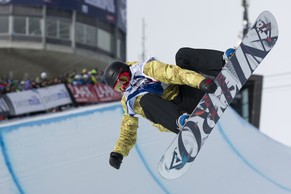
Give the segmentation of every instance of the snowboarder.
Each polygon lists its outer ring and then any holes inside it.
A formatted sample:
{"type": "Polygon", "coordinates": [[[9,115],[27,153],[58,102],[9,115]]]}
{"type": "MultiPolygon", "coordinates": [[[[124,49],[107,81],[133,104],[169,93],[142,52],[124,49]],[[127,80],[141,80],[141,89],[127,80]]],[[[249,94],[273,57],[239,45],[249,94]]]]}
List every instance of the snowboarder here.
{"type": "Polygon", "coordinates": [[[142,63],[126,63],[119,61],[112,62],[106,69],[104,73],[104,79],[107,85],[119,92],[123,92],[123,96],[121,102],[124,112],[121,124],[120,136],[115,145],[114,149],[110,154],[109,164],[113,167],[119,170],[123,157],[127,156],[134,145],[137,137],[138,119],[135,115],[140,115],[151,121],[161,131],[170,131],[178,133],[188,117],[202,97],[204,93],[214,93],[217,87],[213,80],[221,70],[225,62],[223,58],[223,52],[215,50],[184,48],[180,48],[175,57],[176,65],[167,64],[159,61],[156,58],[152,57],[142,63]]]}

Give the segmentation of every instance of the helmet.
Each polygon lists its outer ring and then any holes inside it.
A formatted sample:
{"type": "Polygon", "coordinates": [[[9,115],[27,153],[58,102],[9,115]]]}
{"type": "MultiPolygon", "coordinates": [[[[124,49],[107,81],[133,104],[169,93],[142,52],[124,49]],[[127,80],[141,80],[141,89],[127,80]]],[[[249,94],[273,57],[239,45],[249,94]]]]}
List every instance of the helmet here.
{"type": "Polygon", "coordinates": [[[104,75],[104,79],[107,85],[113,88],[120,74],[124,72],[130,72],[129,66],[125,63],[120,61],[115,61],[108,65],[106,69],[105,70],[104,75]]]}
{"type": "Polygon", "coordinates": [[[97,71],[94,69],[93,69],[89,72],[92,72],[90,73],[94,75],[97,74],[97,71]]]}
{"type": "Polygon", "coordinates": [[[74,79],[79,80],[81,79],[81,75],[80,74],[76,74],[74,78],[74,79]]]}
{"type": "Polygon", "coordinates": [[[89,78],[88,74],[83,74],[82,78],[84,79],[88,79],[89,78]]]}
{"type": "Polygon", "coordinates": [[[41,79],[46,79],[47,77],[47,73],[46,72],[42,72],[40,76],[41,76],[41,79]]]}
{"type": "Polygon", "coordinates": [[[82,72],[82,74],[86,74],[87,73],[87,69],[83,69],[82,72]]]}

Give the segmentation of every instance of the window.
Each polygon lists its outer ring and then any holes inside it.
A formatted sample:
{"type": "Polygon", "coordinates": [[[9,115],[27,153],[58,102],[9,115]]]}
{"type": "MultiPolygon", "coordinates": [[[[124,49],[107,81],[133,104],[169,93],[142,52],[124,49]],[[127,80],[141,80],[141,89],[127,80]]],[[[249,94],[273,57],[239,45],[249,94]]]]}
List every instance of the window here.
{"type": "Polygon", "coordinates": [[[249,92],[247,87],[246,89],[245,89],[241,91],[242,95],[242,100],[241,104],[242,108],[242,117],[248,121],[249,121],[249,116],[250,118],[249,111],[249,92]]]}
{"type": "Polygon", "coordinates": [[[97,36],[97,46],[102,49],[106,51],[111,52],[111,34],[108,32],[101,29],[98,29],[97,36]]]}
{"type": "Polygon", "coordinates": [[[8,33],[9,31],[9,23],[8,16],[0,16],[0,33],[8,33]]]}
{"type": "Polygon", "coordinates": [[[35,35],[39,36],[42,34],[41,31],[41,20],[40,18],[28,17],[23,17],[15,16],[13,19],[13,33],[18,34],[28,35],[32,36],[35,35]]]}
{"type": "Polygon", "coordinates": [[[116,54],[117,58],[124,59],[125,57],[125,42],[119,38],[117,39],[116,48],[116,54]]]}
{"type": "Polygon", "coordinates": [[[71,36],[70,35],[71,32],[70,27],[71,24],[69,22],[65,21],[59,20],[59,35],[58,37],[62,39],[70,39],[71,36]]]}
{"type": "Polygon", "coordinates": [[[70,39],[71,37],[71,23],[68,21],[56,18],[48,18],[47,21],[46,32],[47,30],[47,36],[49,37],[63,39],[70,39]]]}
{"type": "Polygon", "coordinates": [[[76,32],[75,32],[76,34],[76,42],[83,43],[85,43],[85,26],[84,24],[76,23],[76,30],[75,28],[76,32]]]}
{"type": "Polygon", "coordinates": [[[41,32],[41,22],[40,18],[29,18],[28,34],[31,35],[39,35],[39,37],[42,33],[41,32]]]}
{"type": "Polygon", "coordinates": [[[121,58],[121,48],[122,50],[121,40],[119,39],[117,39],[116,50],[116,52],[117,58],[121,58]]]}
{"type": "Polygon", "coordinates": [[[14,17],[13,22],[13,33],[18,34],[26,34],[26,17],[14,17]]]}
{"type": "Polygon", "coordinates": [[[86,29],[86,34],[85,43],[92,46],[96,46],[96,27],[94,27],[89,25],[85,25],[86,29]]]}
{"type": "Polygon", "coordinates": [[[46,32],[47,30],[47,35],[48,37],[52,37],[57,38],[57,20],[52,19],[48,19],[47,21],[46,32]]]}
{"type": "Polygon", "coordinates": [[[90,25],[78,23],[76,25],[76,42],[77,42],[92,46],[96,46],[96,27],[90,25]]]}

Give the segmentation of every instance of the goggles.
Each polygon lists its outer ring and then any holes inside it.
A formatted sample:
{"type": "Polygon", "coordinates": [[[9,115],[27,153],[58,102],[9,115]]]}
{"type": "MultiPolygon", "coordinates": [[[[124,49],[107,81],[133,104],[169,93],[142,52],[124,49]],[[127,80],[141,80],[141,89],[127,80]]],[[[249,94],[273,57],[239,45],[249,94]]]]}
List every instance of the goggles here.
{"type": "Polygon", "coordinates": [[[125,72],[121,73],[118,77],[118,78],[113,87],[114,90],[118,92],[124,92],[129,84],[130,82],[130,73],[128,72],[125,72]]]}

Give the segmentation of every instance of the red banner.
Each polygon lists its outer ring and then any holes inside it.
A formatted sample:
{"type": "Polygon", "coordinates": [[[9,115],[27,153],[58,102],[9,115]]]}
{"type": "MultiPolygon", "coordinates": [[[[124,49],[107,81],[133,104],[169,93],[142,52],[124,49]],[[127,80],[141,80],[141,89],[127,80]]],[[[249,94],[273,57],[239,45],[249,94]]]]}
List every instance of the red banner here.
{"type": "Polygon", "coordinates": [[[77,86],[69,84],[68,87],[72,93],[77,103],[95,103],[102,102],[117,101],[121,99],[121,94],[115,91],[108,86],[104,84],[98,83],[100,84],[92,85],[81,85],[77,86]]]}

